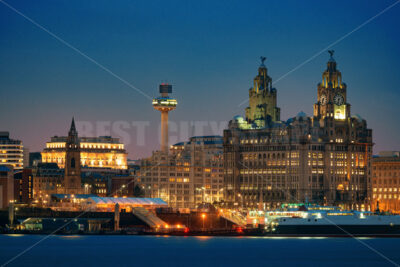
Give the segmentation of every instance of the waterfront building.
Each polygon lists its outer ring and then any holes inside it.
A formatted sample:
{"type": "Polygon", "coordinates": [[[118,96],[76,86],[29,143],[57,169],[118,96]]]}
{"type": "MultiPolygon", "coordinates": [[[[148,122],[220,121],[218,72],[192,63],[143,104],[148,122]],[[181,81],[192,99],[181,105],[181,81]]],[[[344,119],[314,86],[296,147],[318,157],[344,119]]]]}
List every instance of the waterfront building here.
{"type": "Polygon", "coordinates": [[[75,127],[74,118],[72,120],[65,146],[65,158],[64,162],[66,162],[64,170],[60,169],[57,163],[39,163],[33,172],[33,196],[37,201],[41,201],[41,203],[48,203],[51,194],[57,194],[61,193],[70,194],[79,194],[83,192],[81,180],[80,149],[78,134],[75,127]]]}
{"type": "Polygon", "coordinates": [[[116,175],[112,177],[111,178],[111,196],[120,197],[133,197],[134,195],[135,182],[134,184],[135,177],[134,176],[126,175],[116,175]]]}
{"type": "MultiPolygon", "coordinates": [[[[128,170],[124,169],[111,168],[107,167],[81,167],[81,151],[82,147],[75,125],[74,119],[72,119],[70,129],[63,148],[65,149],[64,170],[60,169],[57,163],[39,163],[33,170],[33,196],[36,201],[46,206],[46,203],[50,203],[51,195],[58,194],[67,194],[71,195],[82,194],[93,194],[104,197],[108,196],[112,193],[112,180],[116,175],[120,176],[125,175],[124,179],[119,179],[122,181],[133,181],[133,177],[128,177],[128,170]]],[[[125,196],[125,190],[119,190],[125,196]]],[[[128,189],[134,190],[130,186],[128,189]]]]}
{"type": "MultiPolygon", "coordinates": [[[[110,136],[102,136],[98,137],[79,137],[80,149],[81,166],[100,168],[123,169],[127,169],[127,153],[123,145],[118,138],[113,138],[110,136]]],[[[53,136],[50,142],[46,142],[46,147],[42,152],[42,162],[52,162],[57,163],[60,168],[65,168],[65,157],[67,137],[63,137],[53,136]]]]}
{"type": "Polygon", "coordinates": [[[0,165],[0,209],[7,208],[10,202],[14,202],[14,173],[13,168],[10,164],[9,166],[4,165],[0,165]]]}
{"type": "MultiPolygon", "coordinates": [[[[102,197],[115,196],[133,196],[134,176],[129,176],[126,170],[105,169],[95,168],[81,168],[81,194],[93,195],[102,197]]],[[[56,163],[39,163],[38,166],[32,169],[33,175],[33,195],[36,201],[40,203],[44,202],[48,203],[52,194],[65,194],[64,183],[65,170],[59,168],[56,163]]]]}
{"type": "Polygon", "coordinates": [[[372,158],[372,197],[371,206],[374,211],[377,207],[378,202],[380,211],[391,211],[396,213],[400,213],[400,151],[385,151],[380,153],[372,158]]]}
{"type": "Polygon", "coordinates": [[[14,174],[14,200],[18,203],[23,203],[27,204],[32,202],[33,196],[33,178],[32,169],[30,168],[25,168],[21,171],[19,171],[14,174]]]}
{"type": "Polygon", "coordinates": [[[24,161],[24,150],[23,146],[22,141],[18,140],[10,139],[9,134],[9,132],[0,132],[0,165],[12,165],[14,170],[19,170],[23,169],[24,161]]]}
{"type": "Polygon", "coordinates": [[[221,136],[199,136],[195,137],[191,137],[188,142],[182,142],[171,146],[169,155],[159,151],[153,152],[152,156],[141,161],[140,175],[136,179],[136,183],[141,187],[144,192],[146,197],[158,197],[168,202],[170,207],[179,208],[195,208],[200,204],[205,202],[210,203],[217,203],[223,201],[223,141],[221,136]]]}
{"type": "Polygon", "coordinates": [[[285,121],[280,120],[280,110],[276,103],[277,90],[272,87],[272,79],[268,75],[264,57],[254,80],[254,86],[249,89],[249,106],[246,110],[246,118],[236,116],[229,124],[229,128],[224,131],[225,199],[231,207],[242,207],[267,209],[277,207],[283,203],[304,202],[312,202],[321,204],[338,205],[353,209],[370,209],[371,177],[372,130],[367,128],[367,122],[359,116],[352,116],[347,95],[347,86],[342,80],[342,76],[333,57],[333,50],[317,89],[317,101],[314,105],[314,115],[309,117],[303,112],[285,121]]]}
{"type": "Polygon", "coordinates": [[[49,201],[51,194],[58,194],[63,193],[64,189],[64,170],[59,168],[56,163],[39,163],[36,167],[32,169],[33,181],[33,198],[36,202],[45,203],[49,201]]]}
{"type": "Polygon", "coordinates": [[[82,184],[84,191],[85,194],[92,194],[103,197],[109,196],[111,193],[110,188],[111,190],[111,174],[107,173],[97,172],[92,171],[82,172],[82,184]]]}

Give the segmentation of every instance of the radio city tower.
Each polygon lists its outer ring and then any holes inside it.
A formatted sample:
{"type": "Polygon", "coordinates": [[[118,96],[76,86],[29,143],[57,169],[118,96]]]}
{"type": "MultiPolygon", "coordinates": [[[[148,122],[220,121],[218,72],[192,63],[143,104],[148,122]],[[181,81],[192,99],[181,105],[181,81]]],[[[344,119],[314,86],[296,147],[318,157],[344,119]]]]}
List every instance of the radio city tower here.
{"type": "Polygon", "coordinates": [[[161,112],[161,151],[168,154],[168,113],[171,111],[176,109],[177,104],[177,100],[169,97],[168,94],[172,92],[172,85],[162,83],[159,87],[159,91],[161,96],[153,99],[152,104],[155,109],[161,112]]]}

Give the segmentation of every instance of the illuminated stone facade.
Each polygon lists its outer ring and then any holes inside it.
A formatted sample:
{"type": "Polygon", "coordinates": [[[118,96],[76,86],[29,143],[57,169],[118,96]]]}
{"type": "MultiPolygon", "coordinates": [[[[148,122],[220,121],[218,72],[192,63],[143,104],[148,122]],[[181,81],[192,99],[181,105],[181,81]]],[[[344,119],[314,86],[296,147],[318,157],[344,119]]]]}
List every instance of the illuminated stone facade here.
{"type": "Polygon", "coordinates": [[[18,140],[10,139],[9,137],[9,133],[7,132],[0,132],[0,165],[12,165],[14,170],[19,170],[23,169],[24,161],[24,157],[23,146],[22,141],[18,140]]]}
{"type": "Polygon", "coordinates": [[[246,108],[246,116],[247,122],[251,124],[255,124],[259,127],[264,127],[270,122],[280,121],[280,109],[277,105],[277,93],[276,89],[272,87],[272,80],[267,73],[267,69],[264,64],[266,58],[262,57],[262,62],[258,70],[258,75],[254,79],[254,83],[253,87],[249,89],[249,107],[246,108]]]}
{"type": "Polygon", "coordinates": [[[195,208],[203,202],[213,203],[223,200],[223,159],[222,155],[223,149],[221,136],[200,136],[190,138],[189,142],[175,144],[171,146],[169,155],[160,151],[154,152],[152,156],[142,161],[139,177],[136,179],[136,183],[143,189],[146,197],[158,197],[169,203],[169,206],[176,208],[195,208]]]}
{"type": "MultiPolygon", "coordinates": [[[[108,136],[102,136],[98,137],[79,137],[80,147],[80,155],[81,165],[87,167],[107,168],[116,169],[127,169],[127,153],[124,148],[124,144],[120,143],[119,139],[108,136]]],[[[60,168],[65,168],[65,152],[66,150],[65,145],[68,137],[58,137],[56,136],[51,138],[51,141],[46,143],[46,147],[41,154],[42,156],[42,162],[47,163],[57,163],[60,168]]]]}
{"type": "MultiPolygon", "coordinates": [[[[372,148],[372,130],[367,129],[366,121],[357,116],[351,116],[346,94],[346,86],[341,79],[341,74],[337,69],[331,52],[331,57],[322,76],[322,83],[318,84],[317,97],[317,102],[314,106],[314,116],[308,117],[302,112],[286,121],[270,120],[264,125],[255,121],[253,116],[244,118],[237,116],[229,123],[229,129],[224,131],[225,199],[232,206],[241,206],[255,208],[274,208],[283,203],[308,201],[321,204],[342,205],[347,208],[360,209],[370,209],[371,178],[370,167],[372,148]]],[[[279,110],[276,106],[276,101],[272,103],[267,99],[265,104],[270,106],[270,110],[279,110]]],[[[277,91],[270,86],[262,89],[271,91],[263,93],[267,95],[277,91]]],[[[246,109],[246,116],[252,115],[246,109]]],[[[270,77],[264,78],[271,83],[270,77]]],[[[264,68],[263,64],[260,69],[264,68]]]]}
{"type": "Polygon", "coordinates": [[[374,211],[377,207],[377,203],[379,202],[379,209],[382,211],[391,211],[396,213],[400,213],[400,152],[387,151],[389,152],[380,152],[379,155],[374,157],[372,161],[372,201],[371,205],[374,211]]]}

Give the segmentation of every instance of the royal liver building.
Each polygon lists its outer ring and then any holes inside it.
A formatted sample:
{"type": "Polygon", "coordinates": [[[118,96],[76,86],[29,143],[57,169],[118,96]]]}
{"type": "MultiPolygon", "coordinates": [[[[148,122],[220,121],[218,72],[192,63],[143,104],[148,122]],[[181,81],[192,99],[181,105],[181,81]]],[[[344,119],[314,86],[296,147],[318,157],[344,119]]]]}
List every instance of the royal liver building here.
{"type": "Polygon", "coordinates": [[[314,113],[311,118],[302,112],[286,121],[280,121],[280,110],[277,106],[277,90],[272,87],[272,80],[267,73],[263,58],[253,85],[249,90],[249,105],[246,109],[246,118],[236,116],[229,124],[229,128],[224,131],[224,167],[225,199],[229,206],[256,208],[273,208],[284,203],[298,203],[306,202],[330,205],[342,205],[347,208],[369,210],[371,180],[372,130],[367,128],[367,122],[359,116],[351,116],[350,105],[347,100],[347,85],[343,83],[341,74],[333,57],[333,51],[329,51],[330,57],[317,89],[317,102],[314,106],[314,113]]]}

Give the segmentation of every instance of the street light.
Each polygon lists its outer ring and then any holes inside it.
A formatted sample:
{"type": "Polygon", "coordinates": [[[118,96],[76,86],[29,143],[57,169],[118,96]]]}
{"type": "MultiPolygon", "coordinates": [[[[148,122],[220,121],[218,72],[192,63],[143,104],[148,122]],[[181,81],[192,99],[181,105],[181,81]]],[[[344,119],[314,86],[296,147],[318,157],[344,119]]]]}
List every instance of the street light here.
{"type": "Polygon", "coordinates": [[[205,228],[205,222],[206,214],[203,213],[201,216],[202,218],[203,228],[202,226],[204,232],[205,228]]]}

